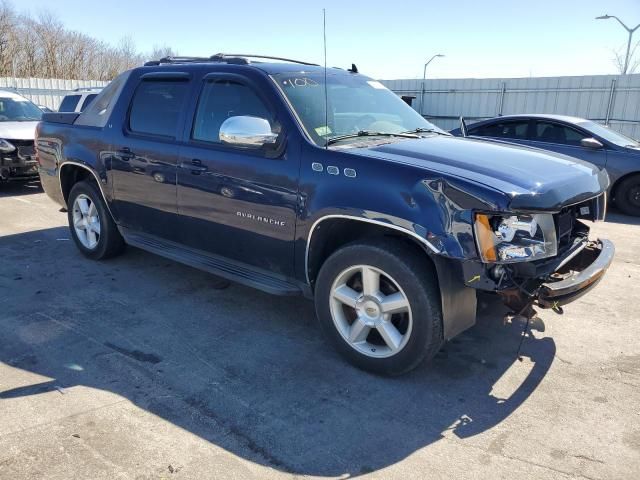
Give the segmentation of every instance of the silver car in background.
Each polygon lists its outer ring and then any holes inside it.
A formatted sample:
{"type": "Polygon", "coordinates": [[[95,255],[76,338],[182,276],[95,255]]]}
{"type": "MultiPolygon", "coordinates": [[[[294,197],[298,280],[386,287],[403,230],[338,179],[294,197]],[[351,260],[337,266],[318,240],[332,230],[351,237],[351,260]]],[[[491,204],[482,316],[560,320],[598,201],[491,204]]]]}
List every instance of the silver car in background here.
{"type": "MultiPolygon", "coordinates": [[[[594,121],[576,117],[557,115],[534,114],[502,116],[482,121],[467,126],[467,136],[499,140],[553,151],[587,161],[607,170],[611,182],[609,197],[623,213],[640,217],[640,143],[594,121]]],[[[461,128],[450,131],[453,135],[461,136],[461,128]]]]}

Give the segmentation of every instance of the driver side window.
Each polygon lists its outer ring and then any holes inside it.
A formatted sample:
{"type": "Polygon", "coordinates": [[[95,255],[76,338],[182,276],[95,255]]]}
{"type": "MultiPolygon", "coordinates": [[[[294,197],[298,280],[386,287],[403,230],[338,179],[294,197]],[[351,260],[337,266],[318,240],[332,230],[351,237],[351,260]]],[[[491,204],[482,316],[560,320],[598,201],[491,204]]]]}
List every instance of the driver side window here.
{"type": "Polygon", "coordinates": [[[212,80],[205,83],[200,95],[192,132],[192,138],[196,140],[215,143],[220,143],[220,128],[226,119],[236,116],[250,116],[265,119],[273,126],[273,115],[264,103],[250,87],[237,81],[231,80],[212,80]]]}

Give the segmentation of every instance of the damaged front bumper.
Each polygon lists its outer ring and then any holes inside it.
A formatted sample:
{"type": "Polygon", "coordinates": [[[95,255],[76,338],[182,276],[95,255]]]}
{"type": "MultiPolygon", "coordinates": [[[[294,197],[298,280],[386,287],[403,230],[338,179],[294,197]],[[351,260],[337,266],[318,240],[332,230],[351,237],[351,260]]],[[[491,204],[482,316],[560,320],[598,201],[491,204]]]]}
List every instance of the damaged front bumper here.
{"type": "Polygon", "coordinates": [[[534,314],[533,307],[550,308],[561,313],[561,307],[581,297],[595,287],[603,277],[613,260],[615,251],[613,243],[606,239],[590,241],[584,238],[581,240],[577,239],[572,247],[559,257],[551,261],[524,263],[498,267],[469,262],[464,266],[465,286],[498,294],[506,305],[516,314],[530,316],[534,314]]]}
{"type": "Polygon", "coordinates": [[[567,262],[563,262],[557,270],[551,274],[551,278],[539,287],[536,304],[543,308],[557,308],[576,300],[596,286],[603,277],[613,260],[615,252],[615,247],[611,241],[604,239],[587,243],[583,249],[567,262]]]}
{"type": "Polygon", "coordinates": [[[16,146],[16,150],[9,153],[0,154],[0,181],[19,180],[28,180],[38,176],[37,163],[33,141],[18,141],[12,140],[11,142],[16,146]]]}

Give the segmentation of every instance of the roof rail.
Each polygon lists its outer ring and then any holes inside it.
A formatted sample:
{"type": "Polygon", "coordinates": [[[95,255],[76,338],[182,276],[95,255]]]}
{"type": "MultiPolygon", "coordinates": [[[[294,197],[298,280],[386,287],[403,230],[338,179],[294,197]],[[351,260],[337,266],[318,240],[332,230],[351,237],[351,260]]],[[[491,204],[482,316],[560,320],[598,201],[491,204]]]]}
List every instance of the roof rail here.
{"type": "Polygon", "coordinates": [[[198,63],[210,61],[208,57],[199,57],[177,56],[168,56],[162,58],[158,60],[149,61],[145,62],[144,66],[157,66],[162,64],[181,63],[198,63]]]}
{"type": "Polygon", "coordinates": [[[312,66],[316,66],[318,64],[281,57],[270,56],[253,54],[231,54],[219,53],[209,57],[213,61],[223,61],[230,58],[243,58],[248,59],[253,58],[271,60],[275,60],[305,65],[312,66]]]}
{"type": "Polygon", "coordinates": [[[286,58],[261,55],[245,54],[231,54],[220,53],[207,57],[173,56],[164,57],[158,60],[145,62],[144,66],[156,66],[164,64],[197,63],[204,63],[215,62],[233,64],[240,64],[245,65],[250,64],[250,58],[270,60],[275,60],[313,66],[317,65],[317,64],[290,59],[286,58]]]}

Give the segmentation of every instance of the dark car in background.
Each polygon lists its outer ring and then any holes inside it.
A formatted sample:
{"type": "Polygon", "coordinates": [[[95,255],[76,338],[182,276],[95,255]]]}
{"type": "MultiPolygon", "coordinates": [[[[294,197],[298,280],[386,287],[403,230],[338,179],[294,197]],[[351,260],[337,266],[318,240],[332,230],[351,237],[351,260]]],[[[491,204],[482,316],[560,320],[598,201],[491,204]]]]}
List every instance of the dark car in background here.
{"type": "MultiPolygon", "coordinates": [[[[640,143],[620,133],[593,121],[581,118],[561,115],[528,114],[504,116],[478,122],[467,127],[467,135],[475,137],[484,137],[549,150],[574,157],[591,163],[601,168],[606,168],[610,178],[609,196],[620,210],[629,215],[640,216],[640,143]]],[[[459,127],[450,132],[457,136],[462,135],[459,127]]]]}

